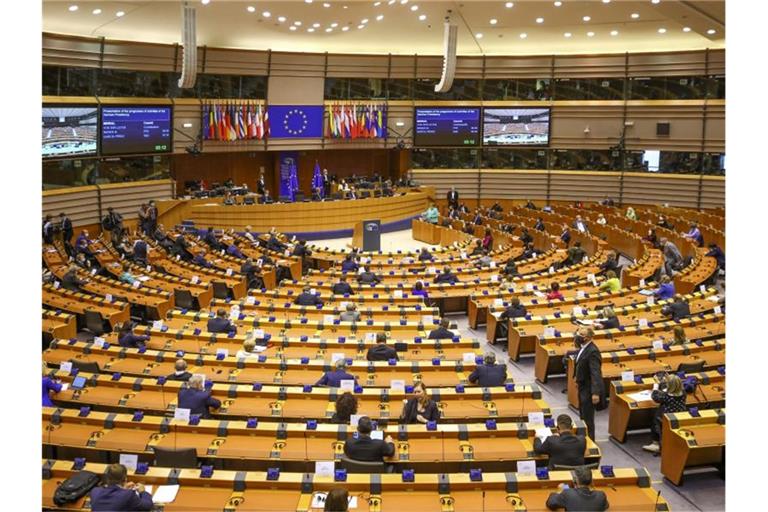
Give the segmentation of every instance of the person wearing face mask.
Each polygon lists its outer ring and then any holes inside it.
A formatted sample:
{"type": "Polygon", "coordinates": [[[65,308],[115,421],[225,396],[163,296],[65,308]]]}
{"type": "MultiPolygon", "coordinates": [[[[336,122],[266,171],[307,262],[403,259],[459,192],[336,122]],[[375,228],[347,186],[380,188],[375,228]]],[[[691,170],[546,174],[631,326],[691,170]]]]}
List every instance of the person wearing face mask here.
{"type": "Polygon", "coordinates": [[[588,327],[581,327],[576,332],[574,336],[575,347],[578,351],[575,360],[574,378],[578,387],[579,409],[580,418],[586,423],[589,437],[595,440],[595,424],[594,420],[595,410],[601,410],[605,408],[604,398],[603,379],[601,368],[601,358],[600,351],[593,342],[593,330],[588,327]]]}

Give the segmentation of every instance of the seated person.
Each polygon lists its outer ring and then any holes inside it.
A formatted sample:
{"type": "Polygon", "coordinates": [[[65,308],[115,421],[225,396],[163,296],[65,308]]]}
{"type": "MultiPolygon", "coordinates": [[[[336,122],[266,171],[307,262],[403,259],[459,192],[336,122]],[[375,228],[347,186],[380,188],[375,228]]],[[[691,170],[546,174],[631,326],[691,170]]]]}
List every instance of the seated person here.
{"type": "Polygon", "coordinates": [[[302,293],[298,295],[294,301],[294,304],[305,306],[315,306],[319,305],[322,306],[323,304],[322,300],[318,296],[311,293],[311,286],[303,286],[302,293]]]}
{"type": "Polygon", "coordinates": [[[341,270],[344,272],[355,272],[359,269],[357,262],[352,258],[354,257],[350,254],[345,257],[345,258],[341,265],[341,270]]]}
{"type": "Polygon", "coordinates": [[[278,240],[276,231],[272,228],[269,233],[269,237],[266,244],[267,249],[277,252],[282,253],[286,250],[286,245],[278,240]]]}
{"type": "Polygon", "coordinates": [[[689,305],[680,294],[675,294],[673,303],[663,306],[660,312],[665,316],[669,316],[676,321],[690,316],[690,309],[689,305]]]}
{"type": "Polygon", "coordinates": [[[613,271],[618,276],[622,268],[619,264],[619,254],[613,251],[610,251],[607,256],[606,260],[600,265],[600,275],[603,275],[609,271],[613,271]]]}
{"type": "Polygon", "coordinates": [[[188,380],[188,387],[182,387],[178,393],[178,403],[177,408],[183,408],[190,409],[190,414],[201,415],[202,418],[211,418],[209,408],[217,409],[221,406],[221,402],[217,399],[212,397],[210,391],[204,390],[205,374],[195,374],[188,380]]]}
{"type": "Polygon", "coordinates": [[[548,300],[564,300],[564,296],[559,289],[559,283],[553,282],[550,287],[550,291],[547,293],[546,298],[548,300]]]}
{"type": "Polygon", "coordinates": [[[351,416],[358,413],[358,400],[351,392],[345,392],[335,401],[335,411],[331,419],[331,423],[338,424],[349,424],[351,416]]]}
{"type": "Polygon", "coordinates": [[[367,361],[389,361],[390,359],[399,360],[398,354],[395,348],[387,346],[387,336],[383,333],[377,333],[376,338],[376,344],[368,349],[366,357],[367,361]]]}
{"type": "Polygon", "coordinates": [[[673,329],[673,339],[671,345],[680,345],[687,344],[689,341],[686,335],[684,328],[680,325],[676,325],[673,329]]]}
{"type": "Polygon", "coordinates": [[[525,246],[523,251],[519,257],[515,258],[515,261],[527,260],[535,257],[536,252],[534,247],[532,243],[525,244],[525,246]]]}
{"type": "Polygon", "coordinates": [[[118,342],[121,347],[132,348],[138,348],[145,345],[146,341],[150,340],[150,336],[146,335],[138,335],[134,334],[133,329],[134,327],[132,322],[128,319],[121,327],[118,337],[118,342]]]}
{"type": "Polygon", "coordinates": [[[49,369],[44,361],[42,364],[43,373],[42,384],[42,407],[53,407],[55,406],[51,400],[50,392],[58,393],[62,391],[62,383],[51,375],[50,376],[49,369]]]}
{"type": "Polygon", "coordinates": [[[360,312],[357,311],[357,307],[355,303],[349,302],[346,306],[346,310],[340,314],[340,320],[346,322],[356,322],[360,320],[361,316],[360,312]]]}
{"type": "Polygon", "coordinates": [[[537,454],[544,454],[549,455],[548,467],[551,471],[555,465],[570,466],[581,466],[585,464],[584,455],[586,448],[586,438],[582,435],[575,435],[571,417],[567,414],[560,414],[557,418],[557,434],[548,436],[543,442],[539,437],[535,437],[534,442],[534,452],[537,454]]]}
{"type": "Polygon", "coordinates": [[[604,215],[605,214],[599,213],[597,218],[596,223],[603,226],[607,224],[607,220],[604,215]]]}
{"type": "Polygon", "coordinates": [[[421,216],[422,220],[429,223],[436,224],[438,220],[439,213],[437,208],[433,202],[428,208],[421,216]]]}
{"type": "Polygon", "coordinates": [[[252,258],[247,258],[240,268],[240,273],[244,275],[245,277],[248,289],[255,288],[259,289],[264,288],[264,282],[261,276],[260,266],[255,265],[252,258]]]}
{"type": "Polygon", "coordinates": [[[237,240],[233,240],[231,244],[227,245],[226,254],[240,259],[244,259],[245,255],[240,251],[239,247],[239,243],[237,240]]]}
{"type": "Polygon", "coordinates": [[[346,364],[346,359],[338,359],[334,365],[335,369],[327,372],[317,381],[316,385],[319,386],[340,387],[341,380],[356,380],[356,377],[346,372],[347,362],[346,364]]]}
{"type": "Polygon", "coordinates": [[[703,247],[704,243],[703,236],[696,223],[692,223],[688,232],[683,235],[686,238],[696,243],[698,247],[703,247]]]}
{"type": "Polygon", "coordinates": [[[500,318],[502,320],[524,317],[526,316],[527,312],[526,308],[521,303],[518,297],[511,298],[509,306],[501,313],[500,318]]]}
{"type": "Polygon", "coordinates": [[[660,453],[660,447],[662,428],[662,419],[663,415],[668,413],[683,412],[687,411],[686,400],[686,394],[681,379],[676,375],[669,375],[659,381],[658,388],[653,390],[651,397],[653,401],[660,405],[655,412],[651,427],[652,442],[648,445],[644,445],[642,449],[654,453],[660,453]]]}
{"type": "Polygon", "coordinates": [[[585,250],[581,246],[581,242],[576,241],[573,246],[568,249],[567,254],[567,265],[574,265],[582,262],[582,261],[587,254],[585,250]]]}
{"type": "Polygon", "coordinates": [[[332,288],[332,293],[335,295],[346,295],[344,294],[352,295],[354,294],[353,289],[347,281],[346,275],[342,275],[338,283],[334,284],[332,288]]]}
{"type": "MultiPolygon", "coordinates": [[[[256,341],[253,339],[248,339],[243,342],[242,348],[236,353],[236,359],[246,359],[258,357],[260,351],[256,351],[256,341]]],[[[263,352],[263,346],[261,350],[263,352]]]]}
{"type": "Polygon", "coordinates": [[[621,282],[617,277],[615,272],[611,271],[607,271],[605,274],[606,279],[599,287],[599,291],[605,291],[616,292],[621,289],[621,282]]]}
{"type": "Polygon", "coordinates": [[[723,250],[715,243],[708,244],[709,250],[705,255],[716,259],[719,270],[725,270],[725,255],[723,250]]]}
{"type": "Polygon", "coordinates": [[[451,273],[451,269],[449,266],[445,266],[442,273],[436,276],[433,282],[437,284],[445,284],[443,283],[455,284],[458,280],[457,276],[451,273]]]}
{"type": "Polygon", "coordinates": [[[133,259],[137,264],[146,265],[147,261],[147,254],[148,250],[147,243],[141,239],[137,239],[134,243],[132,249],[133,259]]]}
{"type": "Polygon", "coordinates": [[[213,227],[209,227],[204,236],[203,240],[212,250],[217,251],[223,249],[220,243],[218,238],[215,233],[213,227]]]}
{"type": "Polygon", "coordinates": [[[77,277],[77,265],[70,265],[67,271],[64,275],[61,280],[61,285],[64,289],[76,292],[82,292],[81,287],[90,281],[86,279],[81,279],[77,277]]]}
{"type": "Polygon", "coordinates": [[[103,475],[103,485],[96,486],[90,492],[90,508],[93,512],[106,511],[112,512],[121,511],[151,511],[154,505],[152,497],[145,489],[144,484],[127,482],[127,468],[121,464],[110,464],[106,469],[103,475]]]}
{"type": "Polygon", "coordinates": [[[468,378],[470,383],[477,384],[482,387],[500,386],[505,383],[507,376],[507,369],[505,364],[496,364],[496,357],[494,353],[490,352],[485,355],[483,360],[484,364],[477,366],[468,378]]]}
{"type": "Polygon", "coordinates": [[[650,229],[649,228],[648,233],[645,237],[642,238],[643,241],[647,241],[648,242],[654,247],[658,247],[659,243],[659,239],[656,233],[656,229],[650,229]]]}
{"type": "Polygon", "coordinates": [[[306,244],[306,240],[300,240],[294,247],[292,254],[294,256],[298,256],[303,258],[311,255],[311,251],[307,248],[306,244]]]}
{"type": "Polygon", "coordinates": [[[479,268],[486,268],[490,267],[492,260],[492,259],[489,255],[487,249],[484,249],[481,257],[477,260],[476,261],[476,266],[479,268]]]}
{"type": "Polygon", "coordinates": [[[539,216],[534,227],[536,230],[541,231],[545,231],[545,225],[542,218],[540,217],[539,216]]]}
{"type": "Polygon", "coordinates": [[[519,276],[519,272],[517,268],[516,261],[515,263],[514,258],[510,257],[507,261],[502,269],[502,274],[507,277],[512,277],[519,276]]]}
{"type": "Polygon", "coordinates": [[[420,423],[425,424],[429,421],[439,421],[439,411],[437,405],[429,396],[423,381],[414,384],[413,397],[406,401],[399,419],[399,424],[405,424],[420,423]]]}
{"type": "Polygon", "coordinates": [[[585,512],[600,511],[607,510],[609,506],[606,494],[602,491],[589,489],[592,482],[592,471],[586,467],[582,466],[574,470],[574,488],[566,488],[565,484],[559,484],[560,493],[550,493],[546,503],[547,508],[551,510],[560,510],[585,512]]]}
{"type": "Polygon", "coordinates": [[[446,318],[442,318],[438,328],[432,330],[429,334],[428,339],[434,340],[447,339],[451,339],[456,335],[449,329],[450,321],[446,318]]]}
{"type": "Polygon", "coordinates": [[[675,294],[675,287],[674,283],[669,276],[663,275],[660,280],[660,286],[654,291],[654,295],[657,299],[662,300],[673,298],[675,294]]]}
{"type": "Polygon", "coordinates": [[[533,239],[532,235],[530,235],[527,228],[522,228],[521,234],[519,237],[520,241],[525,245],[531,244],[533,243],[533,239]]]}
{"type": "Polygon", "coordinates": [[[582,218],[580,215],[577,215],[572,225],[576,230],[582,233],[588,233],[589,231],[587,225],[587,224],[582,218]]]}
{"type": "Polygon", "coordinates": [[[377,275],[369,270],[369,267],[363,267],[363,272],[359,273],[357,277],[358,283],[363,284],[377,284],[381,282],[381,278],[377,275]]]}
{"type": "Polygon", "coordinates": [[[212,267],[212,264],[206,260],[205,256],[206,252],[205,250],[200,250],[194,257],[192,261],[195,264],[203,267],[210,268],[212,267]]]}
{"type": "Polygon", "coordinates": [[[572,236],[570,232],[569,228],[567,224],[563,224],[563,230],[560,236],[561,241],[567,246],[570,243],[572,236]]]}
{"type": "Polygon", "coordinates": [[[192,377],[192,373],[187,371],[187,362],[183,359],[177,359],[174,366],[175,370],[173,374],[167,376],[166,378],[167,380],[187,382],[192,377]]]}
{"type": "Polygon", "coordinates": [[[667,229],[672,230],[674,229],[674,225],[673,225],[667,220],[665,216],[661,215],[660,215],[658,219],[657,226],[667,229]]]}
{"type": "Polygon", "coordinates": [[[414,285],[413,289],[411,290],[411,294],[417,296],[421,296],[423,297],[425,301],[429,299],[428,293],[424,288],[423,284],[421,281],[417,281],[414,285]]]}
{"type": "Polygon", "coordinates": [[[612,307],[607,306],[602,309],[601,315],[602,314],[603,319],[595,322],[595,329],[612,329],[620,327],[620,322],[614,311],[612,307]]]}
{"type": "Polygon", "coordinates": [[[386,457],[392,457],[395,453],[395,445],[391,436],[387,435],[385,439],[381,440],[377,439],[372,439],[370,435],[373,428],[371,419],[367,416],[362,416],[358,421],[357,430],[358,434],[357,438],[352,437],[348,437],[344,445],[344,453],[347,458],[354,460],[368,462],[383,462],[386,457]]]}
{"type": "Polygon", "coordinates": [[[470,256],[482,255],[484,251],[483,247],[482,246],[482,240],[476,240],[475,245],[473,248],[472,253],[471,251],[470,256]]]}
{"type": "Polygon", "coordinates": [[[422,248],[420,251],[419,257],[419,261],[432,261],[435,259],[434,258],[430,251],[426,248],[422,248]]]}
{"type": "Polygon", "coordinates": [[[253,244],[258,245],[259,245],[259,243],[254,235],[252,231],[252,228],[249,224],[247,227],[246,225],[243,235],[247,240],[253,244]]]}
{"type": "Polygon", "coordinates": [[[227,316],[226,310],[219,308],[216,313],[215,317],[208,320],[207,325],[207,332],[214,333],[225,333],[234,332],[236,333],[237,329],[235,325],[231,323],[227,316]]]}

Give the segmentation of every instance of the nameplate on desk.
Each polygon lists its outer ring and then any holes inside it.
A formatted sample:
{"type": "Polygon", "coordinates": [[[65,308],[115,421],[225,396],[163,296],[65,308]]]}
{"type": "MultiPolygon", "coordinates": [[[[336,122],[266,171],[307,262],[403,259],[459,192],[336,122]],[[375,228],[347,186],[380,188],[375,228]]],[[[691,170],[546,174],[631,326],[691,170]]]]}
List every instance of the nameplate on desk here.
{"type": "Polygon", "coordinates": [[[549,273],[551,274],[555,272],[555,270],[553,266],[550,266],[548,270],[548,274],[549,273]]]}
{"type": "Polygon", "coordinates": [[[162,329],[163,325],[163,321],[161,320],[155,320],[157,321],[153,321],[152,329],[162,329]]]}
{"type": "Polygon", "coordinates": [[[582,308],[578,306],[574,306],[573,309],[573,314],[574,316],[578,316],[586,314],[585,310],[582,308]]]}
{"type": "Polygon", "coordinates": [[[334,473],[335,469],[335,461],[315,461],[315,475],[323,477],[332,477],[334,473]]]}
{"type": "Polygon", "coordinates": [[[526,283],[525,288],[526,291],[533,291],[534,289],[534,285],[531,283],[526,283]]]}
{"type": "Polygon", "coordinates": [[[317,290],[315,288],[311,288],[310,290],[310,294],[313,295],[317,295],[317,290]]]}
{"type": "Polygon", "coordinates": [[[58,281],[54,281],[53,283],[53,287],[54,289],[58,289],[60,286],[60,282],[58,281]]]}
{"type": "Polygon", "coordinates": [[[401,392],[401,393],[405,392],[405,380],[396,379],[392,379],[390,382],[390,390],[394,392],[401,392]]]}
{"type": "Polygon", "coordinates": [[[132,282],[132,286],[135,288],[140,288],[141,286],[141,282],[137,279],[132,282]]]}
{"type": "Polygon", "coordinates": [[[345,379],[340,381],[340,391],[343,392],[354,392],[355,382],[353,379],[345,379]]]}
{"type": "Polygon", "coordinates": [[[70,373],[72,369],[72,363],[68,361],[64,362],[61,362],[59,366],[60,366],[60,371],[66,373],[70,373]]]}
{"type": "Polygon", "coordinates": [[[535,461],[517,461],[517,473],[525,475],[536,475],[536,465],[535,461]]]}
{"type": "Polygon", "coordinates": [[[422,319],[422,323],[426,326],[434,324],[433,323],[433,316],[431,315],[424,315],[422,319]]]}
{"type": "Polygon", "coordinates": [[[226,275],[228,276],[232,276],[233,274],[233,270],[231,268],[227,268],[226,271],[226,275]]]}
{"type": "Polygon", "coordinates": [[[539,424],[543,425],[544,423],[544,416],[543,412],[529,412],[528,415],[528,423],[535,424],[539,424]]]}
{"type": "Polygon", "coordinates": [[[471,364],[475,362],[475,353],[471,352],[467,352],[462,354],[462,361],[465,363],[471,364]]]}
{"type": "Polygon", "coordinates": [[[714,314],[718,314],[718,315],[722,313],[722,309],[721,306],[717,305],[719,306],[715,306],[713,309],[714,314]]]}
{"type": "Polygon", "coordinates": [[[647,328],[648,326],[648,320],[645,318],[642,318],[638,319],[638,327],[641,328],[647,328]]]}
{"type": "Polygon", "coordinates": [[[371,439],[383,440],[384,438],[384,432],[380,430],[374,430],[370,433],[371,439]]]}
{"type": "Polygon", "coordinates": [[[494,299],[493,304],[494,306],[498,307],[502,307],[503,305],[503,299],[494,299]]]}
{"type": "Polygon", "coordinates": [[[137,467],[138,463],[138,455],[134,454],[120,454],[119,459],[119,463],[124,466],[131,471],[135,471],[137,467]]]}
{"type": "Polygon", "coordinates": [[[152,270],[152,269],[151,265],[147,265],[146,267],[146,271],[151,272],[152,270]]]}
{"type": "Polygon", "coordinates": [[[359,419],[363,417],[365,415],[359,414],[354,414],[350,415],[350,426],[356,428],[357,428],[359,420],[359,419]]]}
{"type": "Polygon", "coordinates": [[[648,298],[647,296],[647,303],[649,306],[653,306],[655,303],[655,299],[653,296],[649,296],[648,298]]]}
{"type": "Polygon", "coordinates": [[[537,257],[537,253],[535,252],[532,253],[532,258],[536,258],[537,257]]]}
{"type": "Polygon", "coordinates": [[[395,290],[393,293],[393,297],[399,299],[403,298],[403,291],[401,290],[395,290]]]}
{"type": "Polygon", "coordinates": [[[645,279],[640,279],[639,282],[639,287],[641,288],[645,287],[645,279]]]}
{"type": "Polygon", "coordinates": [[[555,328],[553,327],[548,327],[544,329],[544,336],[547,337],[553,337],[555,334],[555,328]]]}
{"type": "Polygon", "coordinates": [[[370,342],[376,342],[376,338],[377,334],[373,332],[371,332],[365,334],[365,341],[370,342]]]}
{"type": "Polygon", "coordinates": [[[174,412],[174,419],[182,421],[188,422],[190,418],[190,414],[191,410],[187,408],[181,408],[177,407],[174,412]]]}
{"type": "Polygon", "coordinates": [[[257,329],[253,331],[254,333],[254,337],[258,339],[262,339],[265,338],[265,331],[262,329],[257,329]]]}
{"type": "Polygon", "coordinates": [[[263,258],[259,258],[256,262],[256,265],[260,267],[263,265],[263,258]]]}
{"type": "Polygon", "coordinates": [[[245,303],[249,305],[254,305],[256,300],[257,299],[253,296],[249,296],[245,298],[245,303]]]}
{"type": "Polygon", "coordinates": [[[105,343],[105,339],[101,337],[95,337],[93,341],[94,346],[99,348],[103,348],[105,343]]]}
{"type": "Polygon", "coordinates": [[[579,299],[584,299],[586,295],[584,291],[582,290],[578,290],[576,293],[576,298],[579,299]]]}
{"type": "Polygon", "coordinates": [[[631,371],[622,371],[621,374],[621,380],[624,381],[634,381],[634,371],[629,370],[631,371]]]}
{"type": "Polygon", "coordinates": [[[652,343],[652,348],[655,350],[663,350],[664,341],[662,340],[654,340],[652,343]]]}
{"type": "Polygon", "coordinates": [[[582,263],[588,263],[589,261],[589,256],[585,255],[582,260],[582,263]]]}
{"type": "Polygon", "coordinates": [[[325,315],[324,314],[323,319],[324,324],[332,324],[335,319],[334,315],[325,315]]]}
{"type": "Polygon", "coordinates": [[[113,302],[113,298],[112,294],[106,294],[105,296],[105,300],[108,302],[113,302]]]}
{"type": "Polygon", "coordinates": [[[337,361],[346,359],[345,358],[345,354],[343,353],[332,353],[331,356],[331,363],[332,365],[336,363],[337,361]]]}
{"type": "Polygon", "coordinates": [[[588,274],[587,279],[591,282],[593,286],[597,286],[597,283],[596,278],[594,274],[588,274]]]}
{"type": "Polygon", "coordinates": [[[701,293],[706,293],[706,285],[702,284],[699,288],[701,293]]]}
{"type": "Polygon", "coordinates": [[[193,275],[190,279],[190,282],[193,284],[198,284],[200,281],[199,277],[197,275],[193,275]]]}
{"type": "Polygon", "coordinates": [[[216,354],[217,358],[220,357],[226,358],[229,354],[229,350],[226,348],[219,348],[216,350],[216,354]]]}
{"type": "Polygon", "coordinates": [[[489,268],[496,268],[497,266],[496,262],[495,261],[491,261],[489,266],[491,267],[489,268]]]}
{"type": "MultiPolygon", "coordinates": [[[[328,492],[317,492],[312,496],[312,500],[310,505],[310,509],[317,509],[324,510],[328,492]]],[[[348,509],[354,509],[358,508],[358,500],[357,496],[352,496],[348,498],[348,509]]]]}

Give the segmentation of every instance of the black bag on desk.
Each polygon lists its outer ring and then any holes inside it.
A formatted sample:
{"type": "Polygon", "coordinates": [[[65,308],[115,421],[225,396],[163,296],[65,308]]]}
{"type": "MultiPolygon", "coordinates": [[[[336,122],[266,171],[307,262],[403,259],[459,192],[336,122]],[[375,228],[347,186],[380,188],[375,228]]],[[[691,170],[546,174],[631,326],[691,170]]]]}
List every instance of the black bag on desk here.
{"type": "Polygon", "coordinates": [[[88,493],[99,483],[101,477],[97,474],[89,471],[84,470],[77,473],[60,484],[56,490],[53,499],[54,503],[58,506],[62,506],[76,501],[88,493]]]}

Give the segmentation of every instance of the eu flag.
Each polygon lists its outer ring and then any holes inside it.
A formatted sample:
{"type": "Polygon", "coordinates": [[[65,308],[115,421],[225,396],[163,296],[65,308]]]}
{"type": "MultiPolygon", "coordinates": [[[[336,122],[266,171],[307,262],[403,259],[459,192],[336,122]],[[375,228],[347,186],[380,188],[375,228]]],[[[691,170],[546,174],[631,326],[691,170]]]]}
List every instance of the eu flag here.
{"type": "Polygon", "coordinates": [[[320,138],[323,134],[323,106],[281,105],[269,105],[268,111],[271,127],[270,138],[320,138]]]}

